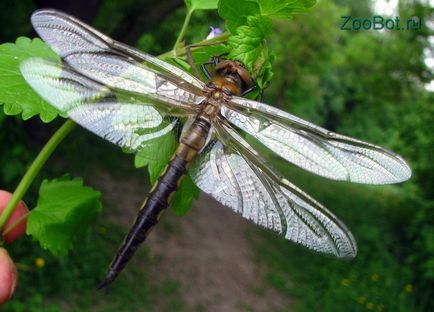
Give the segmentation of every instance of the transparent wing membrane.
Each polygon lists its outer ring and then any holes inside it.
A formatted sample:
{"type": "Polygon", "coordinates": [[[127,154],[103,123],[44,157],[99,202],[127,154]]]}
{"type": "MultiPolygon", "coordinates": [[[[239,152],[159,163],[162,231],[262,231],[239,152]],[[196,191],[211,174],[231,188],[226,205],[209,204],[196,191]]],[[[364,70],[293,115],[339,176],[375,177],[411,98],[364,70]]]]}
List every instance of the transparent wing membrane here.
{"type": "Polygon", "coordinates": [[[66,57],[65,60],[70,66],[80,73],[92,79],[112,88],[153,97],[158,97],[170,102],[176,101],[179,106],[187,107],[193,104],[198,104],[203,101],[204,97],[196,95],[183,89],[160,74],[155,72],[136,62],[117,55],[106,53],[75,53],[66,57]]]}
{"type": "Polygon", "coordinates": [[[219,137],[226,137],[225,147],[219,141],[212,147],[208,153],[203,153],[199,159],[193,164],[190,174],[197,185],[205,192],[209,194],[224,205],[229,207],[251,221],[266,228],[276,231],[289,240],[298,243],[316,251],[330,254],[340,257],[354,257],[357,252],[355,240],[346,227],[332,214],[322,206],[288,181],[276,175],[246,142],[230,128],[219,128],[227,132],[219,137]]]}
{"type": "Polygon", "coordinates": [[[137,98],[115,94],[107,87],[97,82],[91,80],[75,72],[67,66],[36,58],[32,58],[21,63],[21,71],[26,80],[41,96],[55,107],[66,114],[77,123],[105,139],[122,147],[136,152],[144,142],[165,134],[172,130],[174,123],[169,121],[164,114],[156,109],[160,104],[157,100],[151,99],[145,100],[137,98]]]}
{"type": "MultiPolygon", "coordinates": [[[[161,76],[164,80],[168,80],[177,85],[177,87],[197,95],[201,95],[204,83],[180,69],[155,57],[116,41],[78,20],[64,13],[54,10],[40,10],[33,14],[31,20],[33,26],[41,38],[63,58],[67,62],[74,58],[74,54],[89,53],[94,55],[107,53],[118,56],[130,61],[130,63],[136,62],[161,76]]],[[[75,64],[75,69],[80,72],[81,70],[80,64],[75,64]]],[[[128,68],[124,71],[128,72],[132,69],[128,68]]]]}
{"type": "Polygon", "coordinates": [[[384,184],[401,182],[408,179],[411,175],[411,170],[404,160],[398,155],[384,148],[345,136],[334,133],[273,107],[255,101],[234,97],[227,106],[222,107],[222,115],[233,125],[251,135],[278,155],[288,161],[306,170],[331,179],[373,184],[384,184]]]}

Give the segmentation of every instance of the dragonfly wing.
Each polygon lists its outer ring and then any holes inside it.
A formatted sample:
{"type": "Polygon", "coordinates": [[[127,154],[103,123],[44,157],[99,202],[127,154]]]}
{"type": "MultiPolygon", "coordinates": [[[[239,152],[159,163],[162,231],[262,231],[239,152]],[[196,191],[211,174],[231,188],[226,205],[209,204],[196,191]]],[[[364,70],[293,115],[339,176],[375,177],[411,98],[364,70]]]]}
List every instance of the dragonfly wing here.
{"type": "Polygon", "coordinates": [[[228,137],[223,144],[218,140],[207,152],[203,152],[193,164],[190,173],[195,183],[205,192],[209,194],[224,205],[229,207],[243,216],[257,224],[280,233],[287,239],[319,252],[332,254],[338,257],[354,257],[357,252],[355,240],[347,228],[332,214],[320,204],[285,179],[277,176],[245,141],[232,130],[225,129],[231,135],[221,135],[222,128],[217,130],[219,138],[228,137]]]}
{"type": "Polygon", "coordinates": [[[110,38],[82,22],[64,13],[54,10],[40,10],[33,14],[31,20],[35,29],[42,39],[61,56],[71,66],[78,72],[90,78],[108,86],[132,92],[144,93],[148,95],[157,94],[174,100],[197,104],[201,102],[204,83],[178,68],[157,58],[118,42],[110,38]]]}
{"type": "Polygon", "coordinates": [[[144,142],[163,135],[171,131],[174,126],[174,121],[169,120],[168,116],[164,111],[156,110],[161,104],[156,100],[130,96],[115,93],[108,87],[79,74],[65,64],[60,64],[36,58],[32,58],[23,62],[20,68],[24,77],[34,90],[41,94],[43,98],[79,124],[98,135],[122,147],[132,151],[138,151],[144,142]]]}
{"type": "Polygon", "coordinates": [[[384,184],[401,182],[410,178],[411,170],[402,157],[384,148],[332,132],[278,109],[258,102],[237,97],[233,97],[229,105],[222,108],[222,115],[233,125],[251,135],[278,155],[288,161],[306,170],[331,179],[372,184],[384,184]]]}

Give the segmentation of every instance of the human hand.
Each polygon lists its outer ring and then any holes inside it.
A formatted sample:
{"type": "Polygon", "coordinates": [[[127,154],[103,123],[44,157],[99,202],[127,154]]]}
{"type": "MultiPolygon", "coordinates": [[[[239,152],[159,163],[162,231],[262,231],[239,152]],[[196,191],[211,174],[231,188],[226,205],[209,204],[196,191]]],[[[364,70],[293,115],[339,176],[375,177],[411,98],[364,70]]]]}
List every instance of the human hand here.
{"type": "MultiPolygon", "coordinates": [[[[13,261],[4,247],[0,247],[0,305],[1,305],[8,301],[12,296],[16,287],[18,275],[16,267],[13,261]]],[[[18,205],[5,225],[1,230],[5,242],[9,244],[24,234],[26,230],[26,216],[28,212],[28,209],[22,200],[18,205]],[[13,228],[9,228],[13,226],[13,228]]],[[[0,190],[0,212],[2,212],[13,195],[7,191],[0,190]]]]}

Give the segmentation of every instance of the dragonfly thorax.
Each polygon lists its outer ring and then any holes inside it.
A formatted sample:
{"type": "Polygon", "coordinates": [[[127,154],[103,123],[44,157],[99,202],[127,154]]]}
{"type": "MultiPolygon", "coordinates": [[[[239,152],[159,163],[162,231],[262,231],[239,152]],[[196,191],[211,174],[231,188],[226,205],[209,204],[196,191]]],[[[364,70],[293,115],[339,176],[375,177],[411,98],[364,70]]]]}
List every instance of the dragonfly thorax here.
{"type": "Polygon", "coordinates": [[[229,60],[225,60],[220,62],[216,65],[215,72],[217,76],[223,77],[227,82],[232,84],[236,86],[238,93],[232,92],[232,94],[236,95],[240,95],[245,91],[253,86],[253,81],[249,72],[241,62],[229,60]]]}
{"type": "Polygon", "coordinates": [[[250,75],[246,69],[239,61],[224,60],[216,65],[214,77],[212,79],[207,85],[204,91],[207,96],[215,100],[220,100],[229,101],[232,95],[240,96],[241,94],[252,86],[253,82],[250,75]]]}

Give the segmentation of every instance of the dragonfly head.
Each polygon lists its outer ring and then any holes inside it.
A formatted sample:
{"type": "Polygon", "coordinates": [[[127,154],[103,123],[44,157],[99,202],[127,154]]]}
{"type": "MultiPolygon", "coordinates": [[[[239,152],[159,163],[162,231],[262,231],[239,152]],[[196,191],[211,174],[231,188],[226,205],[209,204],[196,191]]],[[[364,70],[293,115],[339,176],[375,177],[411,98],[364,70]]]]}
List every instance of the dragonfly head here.
{"type": "Polygon", "coordinates": [[[253,86],[253,81],[250,74],[243,64],[239,61],[227,60],[223,60],[217,64],[215,70],[216,76],[223,77],[226,82],[227,80],[227,86],[222,86],[229,88],[232,94],[238,95],[242,93],[253,86]],[[234,93],[233,87],[237,89],[234,93]],[[231,89],[230,84],[233,84],[232,88],[231,89]]]}

